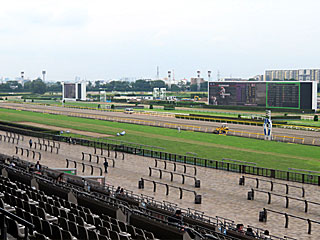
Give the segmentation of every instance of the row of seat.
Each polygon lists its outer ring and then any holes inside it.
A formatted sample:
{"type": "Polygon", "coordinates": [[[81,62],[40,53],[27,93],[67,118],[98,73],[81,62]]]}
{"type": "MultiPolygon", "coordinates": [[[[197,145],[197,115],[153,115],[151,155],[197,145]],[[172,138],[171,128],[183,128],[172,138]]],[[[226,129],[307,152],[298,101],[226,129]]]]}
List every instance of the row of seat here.
{"type": "MultiPolygon", "coordinates": [[[[90,209],[82,207],[76,204],[72,204],[67,201],[64,200],[57,197],[48,197],[42,192],[31,188],[26,185],[19,183],[9,183],[10,180],[2,181],[0,179],[0,183],[5,181],[8,186],[4,187],[11,190],[5,194],[5,198],[9,201],[15,203],[14,205],[19,205],[18,210],[20,217],[36,225],[40,233],[43,232],[48,233],[48,237],[53,236],[52,225],[60,225],[64,222],[63,227],[60,232],[56,229],[57,232],[55,238],[64,235],[64,239],[68,235],[68,239],[72,238],[78,233],[79,235],[79,229],[76,231],[74,225],[78,228],[84,229],[88,232],[89,239],[131,239],[127,236],[120,235],[120,234],[128,231],[134,239],[154,239],[153,234],[151,233],[144,233],[144,231],[140,229],[136,229],[132,226],[107,216],[103,216],[103,221],[99,216],[95,216],[91,213],[90,209]],[[85,227],[86,221],[91,224],[92,230],[85,227]],[[66,209],[60,205],[67,205],[66,201],[69,205],[70,209],[66,209]],[[17,185],[25,190],[18,189],[17,185]],[[51,232],[49,229],[48,222],[51,227],[51,232]],[[34,203],[30,204],[31,200],[34,203]],[[19,198],[18,196],[22,197],[23,199],[19,198]],[[44,227],[47,230],[43,230],[44,227]],[[72,229],[72,232],[68,231],[72,229]]],[[[0,184],[0,188],[4,184],[0,184]]]]}
{"type": "MultiPolygon", "coordinates": [[[[31,204],[27,201],[23,200],[18,197],[5,192],[4,195],[7,203],[9,203],[15,207],[15,214],[21,218],[35,225],[37,233],[35,236],[32,231],[30,234],[34,237],[44,239],[50,238],[51,239],[63,239],[72,240],[76,239],[68,229],[65,229],[59,226],[59,222],[57,217],[49,215],[43,208],[35,204],[31,204]]],[[[88,232],[84,226],[84,222],[81,217],[82,222],[77,221],[73,223],[80,229],[79,232],[84,234],[81,234],[81,239],[88,239],[107,240],[110,238],[102,236],[98,236],[98,238],[92,238],[89,236],[97,234],[88,232]],[[82,231],[82,227],[84,230],[82,231]]],[[[17,229],[17,231],[10,231],[17,237],[24,237],[23,227],[10,219],[10,224],[12,230],[17,229]]],[[[16,193],[21,191],[18,189],[16,193]]],[[[0,202],[2,201],[0,198],[0,202]]],[[[79,237],[80,235],[76,236],[79,237]]]]}

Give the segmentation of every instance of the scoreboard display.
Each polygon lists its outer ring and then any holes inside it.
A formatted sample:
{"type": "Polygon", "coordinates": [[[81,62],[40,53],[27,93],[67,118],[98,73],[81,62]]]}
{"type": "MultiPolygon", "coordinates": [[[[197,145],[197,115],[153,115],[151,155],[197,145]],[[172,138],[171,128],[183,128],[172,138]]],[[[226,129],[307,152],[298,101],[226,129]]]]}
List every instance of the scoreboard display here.
{"type": "Polygon", "coordinates": [[[71,98],[76,98],[76,84],[74,83],[67,83],[69,84],[64,84],[64,98],[68,98],[73,99],[71,98]]]}
{"type": "Polygon", "coordinates": [[[219,81],[217,82],[209,82],[209,96],[208,100],[210,105],[235,106],[253,106],[269,108],[307,109],[311,109],[316,110],[317,104],[317,84],[316,82],[280,81],[265,82],[257,81],[235,81],[225,82],[219,81]]]}

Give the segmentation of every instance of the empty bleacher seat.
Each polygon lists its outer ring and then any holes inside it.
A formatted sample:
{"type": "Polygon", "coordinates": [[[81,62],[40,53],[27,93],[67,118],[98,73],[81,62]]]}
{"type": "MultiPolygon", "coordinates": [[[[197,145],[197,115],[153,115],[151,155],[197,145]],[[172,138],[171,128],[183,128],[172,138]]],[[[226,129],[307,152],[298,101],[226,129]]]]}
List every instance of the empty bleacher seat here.
{"type": "Polygon", "coordinates": [[[22,225],[17,223],[15,220],[8,218],[7,219],[8,229],[8,233],[12,235],[14,237],[18,239],[24,238],[25,236],[25,226],[22,225]]]}

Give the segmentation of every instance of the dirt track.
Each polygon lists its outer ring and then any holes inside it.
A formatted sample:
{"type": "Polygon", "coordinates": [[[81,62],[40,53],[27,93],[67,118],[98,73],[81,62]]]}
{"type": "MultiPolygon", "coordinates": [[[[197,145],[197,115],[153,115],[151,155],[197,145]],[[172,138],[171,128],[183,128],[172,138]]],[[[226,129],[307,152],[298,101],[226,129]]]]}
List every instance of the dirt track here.
{"type": "Polygon", "coordinates": [[[71,128],[67,128],[59,127],[48,125],[38,123],[30,122],[17,122],[17,123],[31,126],[43,128],[54,130],[67,132],[68,131],[71,133],[87,136],[101,138],[106,137],[110,137],[113,135],[102,134],[94,132],[90,132],[77,130],[71,128]]]}

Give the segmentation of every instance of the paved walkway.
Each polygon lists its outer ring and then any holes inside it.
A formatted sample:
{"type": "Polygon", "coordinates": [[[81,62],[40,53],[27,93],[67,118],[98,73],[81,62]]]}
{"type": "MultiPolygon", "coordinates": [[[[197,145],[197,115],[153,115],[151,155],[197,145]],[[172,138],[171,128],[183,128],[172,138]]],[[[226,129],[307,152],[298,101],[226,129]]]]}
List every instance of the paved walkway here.
{"type": "MultiPolygon", "coordinates": [[[[109,172],[106,176],[106,181],[116,187],[121,186],[138,194],[144,194],[152,196],[161,201],[165,200],[175,203],[184,208],[192,208],[205,212],[205,214],[213,217],[219,216],[234,220],[237,223],[241,223],[269,230],[272,235],[293,237],[299,239],[320,239],[320,225],[312,224],[312,235],[307,235],[307,222],[305,221],[289,218],[289,229],[284,229],[284,217],[273,213],[268,213],[268,223],[260,223],[258,220],[258,214],[264,207],[310,219],[320,221],[320,206],[309,205],[309,213],[304,213],[304,203],[292,200],[291,201],[288,209],[285,208],[285,198],[273,197],[270,205],[267,204],[267,194],[256,192],[254,201],[247,201],[247,193],[251,187],[255,187],[255,180],[246,179],[246,186],[239,186],[238,184],[241,174],[212,169],[201,167],[197,167],[197,178],[201,180],[201,188],[194,188],[194,180],[186,178],[185,184],[181,184],[181,176],[174,176],[174,181],[170,182],[170,174],[163,172],[163,177],[160,181],[158,172],[154,171],[152,177],[149,177],[149,166],[154,167],[155,163],[154,158],[149,158],[126,154],[123,161],[119,156],[116,160],[115,168],[109,167],[109,172]],[[138,181],[141,177],[179,186],[195,191],[202,196],[202,204],[198,205],[194,204],[194,194],[185,192],[182,200],[179,199],[179,194],[178,190],[170,190],[169,196],[165,195],[165,186],[157,186],[157,192],[153,193],[153,184],[145,181],[145,189],[141,190],[138,189],[138,181]]],[[[66,158],[81,161],[82,152],[94,153],[94,149],[77,145],[70,145],[65,143],[61,143],[60,154],[49,153],[41,150],[42,156],[41,164],[51,167],[66,167],[66,158]]],[[[297,186],[304,186],[306,193],[305,199],[320,202],[319,191],[320,187],[276,180],[276,182],[286,183],[297,186]]],[[[2,142],[0,144],[0,152],[11,156],[15,155],[15,144],[2,142]]],[[[301,190],[292,188],[289,195],[299,198],[301,197],[301,190]]],[[[274,190],[275,193],[285,194],[285,186],[275,185],[274,190]]],[[[269,190],[270,183],[261,183],[259,189],[269,190]]],[[[25,137],[24,141],[18,144],[22,147],[28,147],[28,141],[30,138],[25,137]]],[[[173,171],[173,165],[168,164],[167,169],[173,171]]],[[[22,159],[36,162],[31,158],[21,157],[22,159]]],[[[158,167],[163,167],[163,163],[158,162],[158,167]]],[[[77,172],[82,175],[80,165],[77,172]]],[[[92,163],[95,165],[103,167],[102,162],[100,164],[92,163]]],[[[177,167],[178,171],[183,171],[182,167],[177,167]]],[[[191,176],[192,168],[187,168],[191,176]]],[[[87,171],[83,175],[90,175],[87,171]]],[[[98,176],[98,171],[94,173],[98,176]]],[[[251,178],[256,176],[249,175],[251,178]]]]}

